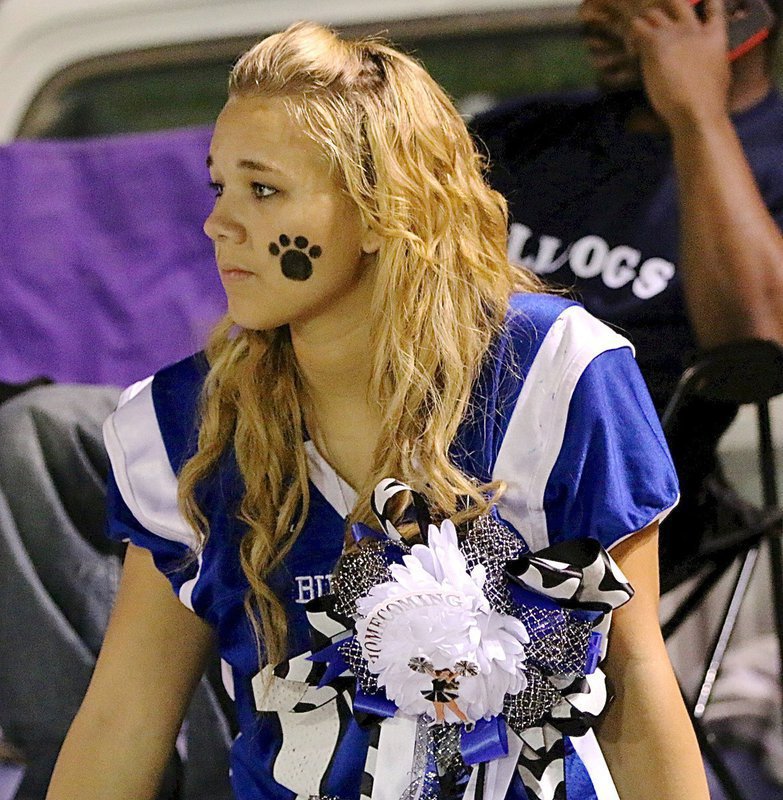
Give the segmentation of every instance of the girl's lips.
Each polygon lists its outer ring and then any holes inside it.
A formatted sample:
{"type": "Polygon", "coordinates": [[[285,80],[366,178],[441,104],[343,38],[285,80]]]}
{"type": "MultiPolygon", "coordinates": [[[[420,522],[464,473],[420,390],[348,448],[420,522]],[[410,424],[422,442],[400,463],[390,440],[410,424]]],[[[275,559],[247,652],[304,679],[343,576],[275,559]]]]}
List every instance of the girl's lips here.
{"type": "Polygon", "coordinates": [[[255,273],[245,269],[232,265],[227,265],[223,267],[220,267],[219,271],[221,276],[224,280],[246,280],[255,277],[255,273]]]}

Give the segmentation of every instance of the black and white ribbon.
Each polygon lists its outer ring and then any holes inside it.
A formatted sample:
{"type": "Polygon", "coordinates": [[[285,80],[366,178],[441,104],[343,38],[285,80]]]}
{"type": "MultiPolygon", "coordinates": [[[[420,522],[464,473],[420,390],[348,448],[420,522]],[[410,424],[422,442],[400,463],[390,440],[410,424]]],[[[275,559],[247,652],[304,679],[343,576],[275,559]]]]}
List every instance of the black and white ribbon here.
{"type": "MultiPolygon", "coordinates": [[[[569,609],[589,626],[587,656],[580,670],[559,674],[532,663],[528,666],[530,684],[533,678],[545,682],[552,698],[541,718],[529,725],[505,714],[498,718],[506,740],[506,755],[470,761],[461,800],[501,800],[518,773],[530,796],[542,800],[563,800],[565,796],[565,736],[582,736],[597,722],[608,701],[605,677],[597,664],[604,658],[611,611],[629,600],[634,592],[619,569],[597,540],[583,539],[569,541],[532,554],[519,553],[505,563],[505,576],[511,596],[538,597],[550,608],[569,609]]],[[[304,798],[325,797],[325,778],[334,764],[340,741],[352,716],[359,720],[358,693],[362,692],[361,674],[352,671],[342,657],[343,647],[355,635],[354,620],[337,612],[341,606],[339,592],[308,603],[307,614],[313,637],[313,648],[272,669],[267,667],[252,681],[257,710],[278,714],[283,741],[273,767],[274,779],[304,798]]],[[[422,787],[412,794],[411,786],[424,787],[420,755],[423,718],[401,714],[392,703],[391,713],[360,714],[370,736],[361,781],[361,800],[414,800],[426,797],[422,787]]],[[[386,514],[389,501],[402,491],[411,492],[424,541],[429,521],[423,499],[402,482],[388,479],[378,484],[371,503],[389,541],[406,549],[398,531],[386,514]]]]}
{"type": "Polygon", "coordinates": [[[379,482],[371,497],[371,508],[387,536],[391,541],[398,542],[402,541],[402,537],[389,516],[389,503],[396,496],[403,492],[410,493],[416,514],[416,518],[422,538],[426,541],[427,531],[430,520],[427,504],[422,495],[406,484],[393,478],[386,478],[379,482]]]}

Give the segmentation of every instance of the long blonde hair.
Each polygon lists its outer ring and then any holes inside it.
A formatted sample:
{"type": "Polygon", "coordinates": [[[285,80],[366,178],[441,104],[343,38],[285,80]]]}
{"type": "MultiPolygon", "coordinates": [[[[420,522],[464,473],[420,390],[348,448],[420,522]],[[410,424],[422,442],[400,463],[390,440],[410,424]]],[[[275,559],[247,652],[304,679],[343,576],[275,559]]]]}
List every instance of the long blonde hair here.
{"type": "MultiPolygon", "coordinates": [[[[457,111],[443,91],[418,63],[378,40],[348,41],[313,23],[299,23],[262,41],[238,59],[229,79],[229,96],[258,95],[283,98],[292,117],[323,150],[334,173],[368,225],[382,237],[371,312],[373,365],[370,392],[383,409],[383,423],[370,470],[350,519],[371,522],[369,496],[378,479],[397,477],[423,492],[440,514],[453,515],[461,498],[470,497],[472,514],[487,509],[487,491],[453,465],[448,452],[468,407],[474,382],[493,336],[502,328],[511,292],[538,290],[536,279],[511,267],[506,258],[507,211],[505,201],[483,181],[483,163],[457,111]]],[[[241,563],[252,590],[245,604],[263,646],[267,663],[276,663],[285,655],[286,615],[267,581],[302,529],[310,506],[303,422],[304,389],[287,327],[266,331],[238,330],[227,317],[214,331],[206,351],[210,367],[202,393],[198,451],[184,466],[179,477],[179,500],[184,516],[206,538],[207,516],[195,501],[196,486],[215,470],[225,449],[233,447],[245,490],[237,516],[248,527],[241,544],[241,563]]]]}

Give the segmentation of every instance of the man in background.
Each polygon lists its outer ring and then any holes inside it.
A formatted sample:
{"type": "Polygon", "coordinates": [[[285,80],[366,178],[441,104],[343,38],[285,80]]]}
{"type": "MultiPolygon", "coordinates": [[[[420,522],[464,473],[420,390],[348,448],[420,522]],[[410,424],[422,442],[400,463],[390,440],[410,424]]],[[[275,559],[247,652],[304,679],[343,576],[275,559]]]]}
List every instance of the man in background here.
{"type": "MultiPolygon", "coordinates": [[[[511,220],[508,255],[555,285],[569,287],[592,313],[618,328],[632,340],[659,415],[670,399],[679,376],[698,350],[753,336],[783,343],[783,103],[771,79],[771,62],[783,4],[778,0],[767,41],[753,46],[758,34],[730,64],[727,30],[748,19],[757,0],[737,0],[726,10],[721,0],[706,0],[702,9],[680,0],[583,0],[580,10],[585,40],[600,91],[596,93],[523,100],[500,106],[474,119],[473,131],[489,152],[491,183],[508,198],[511,220]]],[[[670,567],[696,550],[700,537],[718,522],[716,496],[728,491],[716,486],[718,440],[736,412],[732,407],[714,404],[686,407],[669,439],[681,481],[682,502],[663,528],[661,546],[664,588],[671,582],[670,567]]]]}

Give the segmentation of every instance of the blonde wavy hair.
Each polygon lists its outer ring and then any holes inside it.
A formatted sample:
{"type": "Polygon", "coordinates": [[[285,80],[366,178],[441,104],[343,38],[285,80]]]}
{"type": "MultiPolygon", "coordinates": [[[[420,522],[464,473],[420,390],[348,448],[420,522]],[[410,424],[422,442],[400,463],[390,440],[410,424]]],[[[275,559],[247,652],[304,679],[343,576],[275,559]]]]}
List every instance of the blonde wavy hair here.
{"type": "MultiPolygon", "coordinates": [[[[537,279],[509,265],[506,255],[507,213],[505,201],[483,179],[484,164],[460,116],[444,92],[416,61],[377,39],[348,41],[313,23],[299,23],[262,41],[239,58],[229,78],[229,97],[255,95],[284,99],[291,117],[322,148],[334,174],[368,225],[382,237],[371,313],[373,369],[369,394],[383,409],[383,423],[369,472],[349,521],[373,522],[368,498],[379,479],[389,476],[400,478],[425,494],[439,515],[453,515],[468,497],[470,515],[486,511],[492,492],[464,474],[450,461],[449,448],[468,409],[475,379],[493,338],[502,329],[512,291],[538,291],[537,279]]],[[[179,503],[184,515],[205,540],[208,533],[207,514],[196,501],[196,487],[217,468],[222,453],[233,447],[245,489],[237,515],[247,529],[241,544],[241,563],[251,588],[245,605],[270,665],[285,657],[287,624],[284,608],[268,584],[268,576],[281,562],[303,527],[309,508],[308,471],[304,442],[307,399],[287,327],[263,331],[240,329],[227,317],[215,330],[206,350],[210,367],[201,396],[198,449],[179,475],[179,503]]]]}

